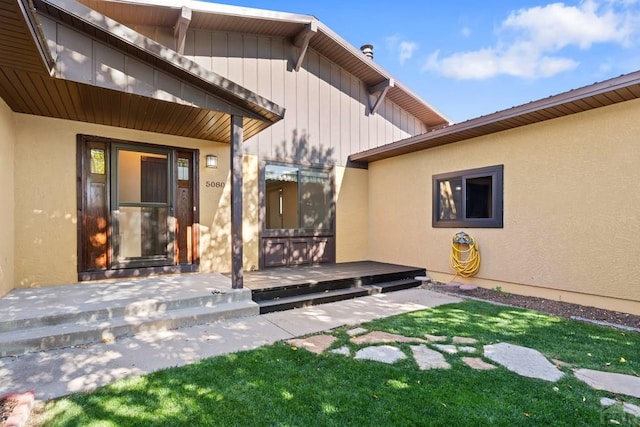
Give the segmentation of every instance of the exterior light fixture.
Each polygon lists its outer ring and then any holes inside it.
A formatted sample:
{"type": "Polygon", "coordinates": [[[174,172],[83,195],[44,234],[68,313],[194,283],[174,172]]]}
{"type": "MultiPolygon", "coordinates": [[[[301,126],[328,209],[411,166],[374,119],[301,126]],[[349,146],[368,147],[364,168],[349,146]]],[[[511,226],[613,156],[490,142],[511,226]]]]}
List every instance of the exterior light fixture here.
{"type": "Polygon", "coordinates": [[[206,167],[209,168],[217,168],[218,166],[218,157],[215,155],[206,155],[206,167]]]}

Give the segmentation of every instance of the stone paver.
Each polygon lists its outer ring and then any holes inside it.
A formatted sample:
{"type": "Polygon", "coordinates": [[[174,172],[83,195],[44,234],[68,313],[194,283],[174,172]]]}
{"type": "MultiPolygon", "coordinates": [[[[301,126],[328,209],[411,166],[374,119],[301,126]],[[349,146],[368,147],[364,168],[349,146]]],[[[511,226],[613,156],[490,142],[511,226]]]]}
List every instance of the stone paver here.
{"type": "Polygon", "coordinates": [[[474,347],[470,346],[460,346],[459,348],[458,346],[458,351],[462,353],[474,353],[478,350],[474,347]]]}
{"type": "Polygon", "coordinates": [[[363,344],[386,343],[395,343],[426,342],[426,341],[420,338],[412,337],[407,337],[400,335],[384,332],[374,331],[368,334],[351,338],[351,341],[356,344],[363,344]]]}
{"type": "Polygon", "coordinates": [[[472,345],[477,343],[477,339],[468,337],[462,337],[454,336],[452,340],[453,344],[468,344],[472,345]]]}
{"type": "Polygon", "coordinates": [[[448,338],[446,336],[442,336],[426,334],[424,335],[427,340],[431,342],[443,342],[447,341],[448,338]]]}
{"type": "Polygon", "coordinates": [[[335,342],[337,338],[330,335],[315,335],[310,337],[292,339],[287,341],[290,345],[305,349],[312,352],[316,354],[321,354],[335,342]]]}
{"type": "Polygon", "coordinates": [[[355,359],[376,361],[389,364],[392,364],[407,357],[399,348],[388,345],[384,345],[380,346],[374,346],[366,347],[358,351],[355,356],[355,359]]]}
{"type": "Polygon", "coordinates": [[[513,372],[526,377],[542,379],[548,381],[554,382],[560,379],[564,374],[546,359],[539,351],[529,348],[506,343],[500,343],[484,346],[484,356],[513,372]]]}
{"type": "Polygon", "coordinates": [[[636,405],[625,402],[619,402],[613,399],[607,398],[602,398],[600,401],[601,405],[608,407],[611,406],[622,403],[623,411],[627,413],[635,416],[640,418],[640,407],[636,405]]]}
{"type": "Polygon", "coordinates": [[[487,370],[496,369],[496,366],[486,362],[478,357],[462,357],[461,359],[465,364],[473,369],[478,370],[487,370]]]}
{"type": "Polygon", "coordinates": [[[458,353],[458,348],[454,345],[439,344],[435,344],[435,347],[439,349],[441,351],[448,354],[454,354],[458,353]]]}
{"type": "Polygon", "coordinates": [[[425,344],[414,346],[410,346],[415,360],[420,370],[439,369],[449,369],[451,366],[440,352],[430,349],[425,344]]]}
{"type": "Polygon", "coordinates": [[[640,377],[622,374],[598,371],[587,369],[577,369],[573,372],[577,378],[586,383],[593,388],[640,398],[640,377]]]}
{"type": "Polygon", "coordinates": [[[357,327],[349,330],[347,332],[348,335],[353,337],[354,336],[360,335],[367,332],[367,329],[361,327],[357,327]]]}
{"type": "Polygon", "coordinates": [[[350,356],[351,353],[350,350],[347,346],[344,346],[331,350],[332,355],[333,354],[337,354],[346,356],[350,356]]]}

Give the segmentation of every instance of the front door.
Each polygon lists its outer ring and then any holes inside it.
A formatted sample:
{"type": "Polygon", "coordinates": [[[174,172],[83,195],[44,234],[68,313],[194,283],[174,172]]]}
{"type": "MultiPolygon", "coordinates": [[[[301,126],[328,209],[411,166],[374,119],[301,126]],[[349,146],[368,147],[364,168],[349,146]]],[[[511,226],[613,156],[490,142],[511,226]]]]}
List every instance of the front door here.
{"type": "Polygon", "coordinates": [[[197,247],[195,196],[194,169],[197,151],[83,136],[78,141],[78,174],[79,178],[78,199],[80,221],[78,231],[79,280],[88,280],[105,277],[141,275],[157,272],[196,271],[198,258],[197,247]]]}

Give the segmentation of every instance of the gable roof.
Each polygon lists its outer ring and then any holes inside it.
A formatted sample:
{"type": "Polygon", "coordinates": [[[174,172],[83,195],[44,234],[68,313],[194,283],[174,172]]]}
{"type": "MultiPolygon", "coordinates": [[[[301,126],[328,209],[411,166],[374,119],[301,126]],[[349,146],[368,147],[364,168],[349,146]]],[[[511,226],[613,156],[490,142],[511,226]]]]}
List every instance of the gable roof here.
{"type": "Polygon", "coordinates": [[[349,155],[349,161],[367,163],[443,145],[462,141],[507,130],[586,111],[618,103],[640,98],[640,70],[608,80],[584,87],[480,117],[367,150],[349,155]]]}
{"type": "Polygon", "coordinates": [[[68,0],[0,0],[0,72],[0,95],[13,111],[23,113],[116,126],[224,142],[229,142],[231,136],[230,115],[235,114],[243,116],[244,138],[248,138],[283,118],[284,108],[214,73],[204,69],[192,61],[74,1],[68,0]],[[170,101],[156,96],[145,96],[133,90],[117,90],[95,83],[74,81],[65,77],[52,57],[38,16],[46,16],[63,23],[74,31],[108,46],[126,56],[146,64],[205,94],[205,106],[170,101]]]}
{"type": "Polygon", "coordinates": [[[448,119],[376,63],[313,16],[280,12],[197,1],[161,0],[78,0],[81,2],[113,19],[126,25],[138,25],[171,28],[178,22],[183,6],[190,9],[191,17],[189,27],[203,30],[244,33],[289,38],[296,46],[301,38],[307,38],[308,46],[338,65],[359,79],[376,95],[386,88],[386,97],[393,102],[423,122],[430,128],[440,127],[451,123],[448,119]]]}

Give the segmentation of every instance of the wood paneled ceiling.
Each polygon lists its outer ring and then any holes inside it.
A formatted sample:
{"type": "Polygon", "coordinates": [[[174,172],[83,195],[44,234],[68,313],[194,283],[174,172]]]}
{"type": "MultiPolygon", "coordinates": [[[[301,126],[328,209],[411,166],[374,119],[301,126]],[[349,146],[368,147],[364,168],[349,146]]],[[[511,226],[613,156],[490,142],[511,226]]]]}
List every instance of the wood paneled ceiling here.
{"type": "MultiPolygon", "coordinates": [[[[368,87],[373,87],[387,80],[393,80],[394,84],[387,92],[386,97],[430,127],[439,127],[449,124],[449,120],[408,88],[396,80],[373,60],[364,55],[360,50],[350,44],[317,19],[309,15],[301,15],[203,2],[198,5],[199,9],[192,9],[192,18],[189,28],[218,31],[244,33],[293,39],[313,21],[317,24],[318,32],[310,38],[309,46],[323,56],[340,66],[363,82],[368,87]]],[[[103,0],[78,0],[82,3],[125,25],[133,26],[138,25],[172,28],[177,21],[181,10],[179,2],[171,1],[149,0],[144,2],[103,0]]]]}
{"type": "Polygon", "coordinates": [[[17,112],[169,134],[221,142],[230,142],[230,111],[244,111],[244,139],[249,138],[282,118],[285,110],[271,102],[217,75],[212,83],[210,73],[198,73],[190,63],[160,56],[89,23],[64,10],[65,0],[33,0],[37,12],[29,9],[27,0],[0,0],[0,95],[13,111],[17,112]],[[46,43],[37,26],[37,13],[46,13],[117,48],[202,88],[229,106],[225,111],[215,111],[94,86],[52,77],[53,73],[53,64],[47,54],[46,43]]]}
{"type": "Polygon", "coordinates": [[[349,161],[367,163],[417,151],[466,140],[540,122],[640,98],[640,71],[605,81],[519,106],[456,124],[382,146],[354,154],[349,157],[349,161]]]}

